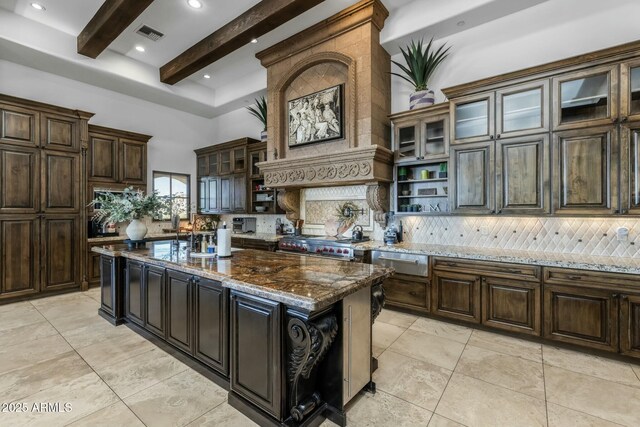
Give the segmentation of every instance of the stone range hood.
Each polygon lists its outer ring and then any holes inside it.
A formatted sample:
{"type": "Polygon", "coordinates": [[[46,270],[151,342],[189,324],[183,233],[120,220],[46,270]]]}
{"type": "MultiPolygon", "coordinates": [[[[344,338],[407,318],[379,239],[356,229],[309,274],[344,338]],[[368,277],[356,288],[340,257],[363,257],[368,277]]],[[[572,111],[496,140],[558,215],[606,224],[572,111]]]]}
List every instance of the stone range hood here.
{"type": "Polygon", "coordinates": [[[393,154],[390,148],[390,126],[388,116],[390,112],[390,55],[380,46],[379,35],[389,12],[379,0],[363,0],[339,13],[255,55],[267,69],[267,91],[268,113],[267,119],[268,159],[258,165],[265,178],[265,185],[278,189],[278,201],[290,220],[299,219],[300,206],[300,189],[304,188],[363,184],[367,185],[367,200],[379,224],[384,222],[385,212],[389,210],[389,184],[393,179],[393,154]],[[343,138],[293,147],[288,146],[289,124],[287,107],[288,101],[342,84],[343,138]]]}

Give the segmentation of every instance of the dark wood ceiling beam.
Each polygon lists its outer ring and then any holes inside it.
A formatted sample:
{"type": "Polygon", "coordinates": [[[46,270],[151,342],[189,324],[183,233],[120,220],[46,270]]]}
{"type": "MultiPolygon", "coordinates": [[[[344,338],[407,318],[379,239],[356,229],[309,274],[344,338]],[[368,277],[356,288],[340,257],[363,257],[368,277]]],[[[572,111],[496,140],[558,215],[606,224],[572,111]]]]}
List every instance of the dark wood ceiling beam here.
{"type": "Polygon", "coordinates": [[[160,68],[160,79],[163,83],[174,84],[189,76],[250,42],[253,38],[258,38],[319,4],[325,0],[263,0],[239,16],[223,26],[160,68]]]}
{"type": "Polygon", "coordinates": [[[87,25],[77,37],[77,49],[78,53],[95,59],[105,49],[155,0],[106,0],[87,25]]]}

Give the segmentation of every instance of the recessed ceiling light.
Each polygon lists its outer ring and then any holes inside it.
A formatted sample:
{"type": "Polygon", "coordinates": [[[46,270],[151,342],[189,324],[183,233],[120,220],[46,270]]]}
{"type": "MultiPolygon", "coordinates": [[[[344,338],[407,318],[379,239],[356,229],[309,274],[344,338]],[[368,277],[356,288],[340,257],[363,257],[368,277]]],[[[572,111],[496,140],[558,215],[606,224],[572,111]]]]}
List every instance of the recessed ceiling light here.
{"type": "Polygon", "coordinates": [[[193,8],[195,9],[199,9],[202,8],[202,2],[198,0],[187,0],[188,5],[193,8]]]}
{"type": "Polygon", "coordinates": [[[35,9],[42,11],[46,10],[46,8],[42,5],[40,3],[36,3],[34,2],[30,5],[35,9]]]}
{"type": "Polygon", "coordinates": [[[204,74],[203,78],[204,77],[205,79],[209,79],[212,77],[208,74],[204,74]]]}
{"type": "Polygon", "coordinates": [[[463,20],[457,22],[457,26],[461,27],[465,25],[467,23],[463,20]]]}
{"type": "Polygon", "coordinates": [[[136,48],[135,49],[139,52],[145,52],[145,48],[142,46],[138,45],[134,47],[136,48]]]}
{"type": "Polygon", "coordinates": [[[258,41],[256,38],[253,38],[251,41],[251,43],[255,44],[259,42],[258,41]]]}

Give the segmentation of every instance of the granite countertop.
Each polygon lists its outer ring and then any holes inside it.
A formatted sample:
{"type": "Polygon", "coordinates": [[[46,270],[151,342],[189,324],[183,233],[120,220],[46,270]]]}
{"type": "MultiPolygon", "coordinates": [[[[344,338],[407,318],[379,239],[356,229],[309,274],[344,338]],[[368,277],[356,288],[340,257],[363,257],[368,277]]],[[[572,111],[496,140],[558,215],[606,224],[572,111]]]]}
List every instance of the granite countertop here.
{"type": "Polygon", "coordinates": [[[435,245],[415,243],[401,243],[389,246],[380,241],[371,241],[357,244],[358,248],[365,250],[372,250],[376,249],[384,251],[470,259],[513,263],[587,270],[633,274],[640,274],[640,259],[609,256],[598,256],[578,254],[555,253],[536,251],[456,246],[448,245],[435,245]]]}
{"type": "MultiPolygon", "coordinates": [[[[249,233],[245,234],[232,234],[232,237],[237,237],[247,239],[263,240],[269,242],[277,242],[284,236],[271,233],[249,233]]],[[[122,242],[129,238],[125,235],[120,235],[118,236],[99,237],[93,238],[88,238],[88,243],[117,242],[122,242]]],[[[173,239],[175,238],[175,233],[148,233],[144,238],[151,239],[158,239],[162,238],[173,239]]],[[[181,237],[185,237],[185,232],[181,232],[181,237]]],[[[211,232],[202,232],[202,234],[211,234],[211,232]]]]}
{"type": "Polygon", "coordinates": [[[170,241],[146,243],[146,248],[130,250],[126,244],[116,244],[92,247],[92,251],[109,256],[119,256],[219,281],[225,287],[279,302],[307,311],[316,311],[324,308],[363,288],[384,280],[392,274],[394,270],[366,264],[290,254],[251,250],[235,251],[232,257],[227,259],[209,259],[188,258],[184,244],[177,250],[170,241]]]}
{"type": "MultiPolygon", "coordinates": [[[[114,242],[123,242],[129,238],[125,235],[120,235],[116,236],[112,236],[100,237],[89,238],[87,239],[88,243],[114,242]]],[[[158,239],[160,238],[175,239],[176,233],[149,233],[144,237],[147,239],[158,239]]]]}

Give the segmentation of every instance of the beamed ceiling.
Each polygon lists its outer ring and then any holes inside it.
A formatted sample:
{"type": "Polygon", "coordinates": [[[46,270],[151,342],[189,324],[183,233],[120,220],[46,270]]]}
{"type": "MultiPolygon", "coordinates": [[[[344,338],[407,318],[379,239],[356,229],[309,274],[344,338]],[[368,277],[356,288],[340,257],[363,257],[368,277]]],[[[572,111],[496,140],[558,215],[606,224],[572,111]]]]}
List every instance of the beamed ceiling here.
{"type": "MultiPolygon", "coordinates": [[[[356,0],[202,0],[202,9],[193,9],[183,0],[39,0],[46,10],[38,11],[30,6],[31,0],[0,0],[0,58],[129,95],[205,117],[213,117],[246,105],[266,89],[266,72],[255,57],[257,53],[354,4],[356,0]],[[160,40],[153,41],[135,33],[144,24],[164,34],[160,40]],[[144,52],[137,51],[135,46],[143,46],[144,52]],[[250,43],[252,38],[258,38],[258,43],[250,43]]],[[[391,13],[381,36],[382,45],[393,55],[412,37],[434,35],[439,38],[476,26],[532,6],[547,0],[468,0],[456,2],[449,0],[381,0],[391,13]],[[467,23],[463,27],[456,25],[461,19],[467,23]]]]}

